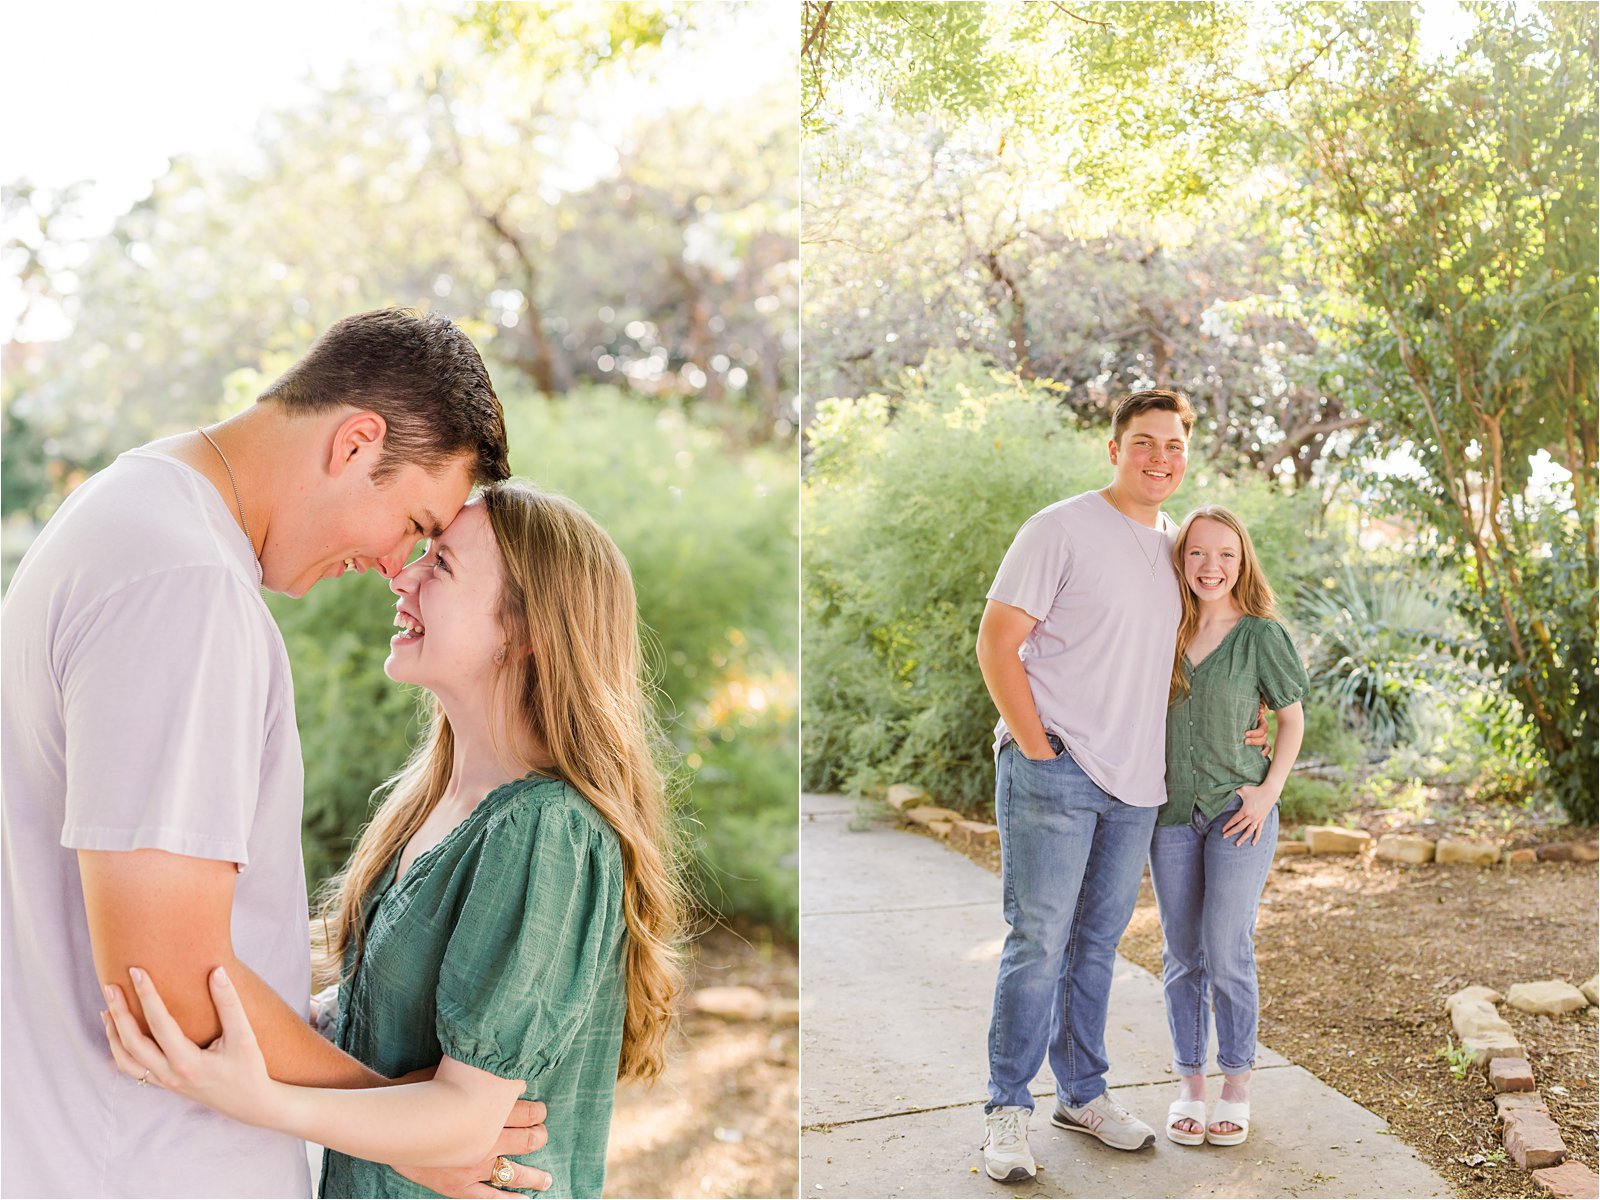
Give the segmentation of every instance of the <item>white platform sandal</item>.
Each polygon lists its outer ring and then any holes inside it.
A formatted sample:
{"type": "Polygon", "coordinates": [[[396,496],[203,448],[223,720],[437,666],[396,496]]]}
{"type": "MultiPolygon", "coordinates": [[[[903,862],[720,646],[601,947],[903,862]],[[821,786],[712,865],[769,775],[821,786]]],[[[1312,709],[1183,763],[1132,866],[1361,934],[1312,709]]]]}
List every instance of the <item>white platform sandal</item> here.
{"type": "Polygon", "coordinates": [[[1211,1119],[1206,1128],[1206,1141],[1213,1145],[1224,1146],[1238,1145],[1244,1142],[1248,1136],[1250,1120],[1250,1106],[1248,1101],[1238,1102],[1219,1099],[1212,1112],[1211,1119]],[[1233,1132],[1217,1133],[1211,1131],[1210,1124],[1228,1122],[1240,1127],[1233,1132]]]}
{"type": "Polygon", "coordinates": [[[1189,1146],[1202,1145],[1206,1140],[1206,1111],[1204,1099],[1173,1101],[1169,1106],[1166,1124],[1166,1134],[1169,1139],[1177,1144],[1189,1146]],[[1177,1122],[1184,1119],[1193,1120],[1200,1128],[1198,1132],[1190,1132],[1175,1128],[1177,1122]]]}

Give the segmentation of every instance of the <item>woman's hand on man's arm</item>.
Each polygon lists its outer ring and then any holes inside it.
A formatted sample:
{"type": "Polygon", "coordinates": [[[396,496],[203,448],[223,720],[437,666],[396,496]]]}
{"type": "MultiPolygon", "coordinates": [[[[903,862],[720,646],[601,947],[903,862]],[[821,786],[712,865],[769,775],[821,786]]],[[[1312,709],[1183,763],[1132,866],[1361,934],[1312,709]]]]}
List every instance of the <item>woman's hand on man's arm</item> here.
{"type": "Polygon", "coordinates": [[[233,862],[193,857],[156,849],[76,852],[96,973],[102,984],[120,984],[136,1024],[140,1018],[137,992],[128,993],[129,967],[137,963],[161,984],[176,1025],[193,1041],[206,1045],[220,1030],[206,978],[216,967],[225,966],[250,1017],[270,1074],[278,1080],[316,1087],[351,1088],[380,1086],[387,1081],[322,1038],[234,953],[231,937],[232,908],[238,873],[233,862]]]}
{"type": "MultiPolygon", "coordinates": [[[[204,1049],[194,1044],[166,1009],[147,973],[136,967],[129,972],[152,1036],[145,1035],[118,987],[107,987],[106,1031],[114,1059],[125,1074],[179,1093],[242,1122],[275,1129],[372,1162],[414,1161],[404,1173],[434,1190],[456,1195],[494,1195],[493,1189],[477,1190],[487,1172],[468,1179],[500,1153],[523,1153],[544,1143],[543,1105],[513,1108],[524,1086],[446,1057],[431,1081],[366,1089],[343,1090],[299,1087],[271,1079],[240,997],[223,969],[210,972],[209,988],[223,1034],[204,1049]]],[[[549,1176],[536,1168],[517,1167],[510,1186],[549,1187],[549,1176]]]]}

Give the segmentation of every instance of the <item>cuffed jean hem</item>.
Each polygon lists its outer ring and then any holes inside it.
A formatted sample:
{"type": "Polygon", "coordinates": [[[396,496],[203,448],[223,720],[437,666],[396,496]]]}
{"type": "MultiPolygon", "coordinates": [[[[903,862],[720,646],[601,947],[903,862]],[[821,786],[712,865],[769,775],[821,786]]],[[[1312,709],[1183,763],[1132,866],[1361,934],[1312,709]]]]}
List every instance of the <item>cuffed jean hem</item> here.
{"type": "MultiPolygon", "coordinates": [[[[1248,1064],[1241,1066],[1233,1066],[1223,1063],[1219,1058],[1216,1065],[1218,1072],[1227,1075],[1234,1075],[1253,1071],[1256,1066],[1256,1061],[1253,1057],[1248,1064]]],[[[1174,1073],[1185,1076],[1206,1074],[1206,1063],[1186,1064],[1174,1062],[1172,1066],[1174,1073]]]]}

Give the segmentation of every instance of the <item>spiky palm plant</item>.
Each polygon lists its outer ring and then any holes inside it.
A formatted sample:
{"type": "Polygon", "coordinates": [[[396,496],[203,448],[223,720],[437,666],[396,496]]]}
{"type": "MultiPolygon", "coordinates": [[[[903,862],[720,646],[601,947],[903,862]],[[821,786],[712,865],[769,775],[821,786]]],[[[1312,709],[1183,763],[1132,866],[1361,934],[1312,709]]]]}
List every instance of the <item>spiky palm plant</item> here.
{"type": "Polygon", "coordinates": [[[1435,574],[1347,564],[1328,584],[1301,583],[1293,597],[1293,619],[1302,637],[1313,689],[1377,750],[1406,743],[1418,733],[1418,717],[1437,689],[1433,680],[1460,667],[1439,650],[1440,639],[1452,635],[1459,624],[1447,581],[1435,574]]]}

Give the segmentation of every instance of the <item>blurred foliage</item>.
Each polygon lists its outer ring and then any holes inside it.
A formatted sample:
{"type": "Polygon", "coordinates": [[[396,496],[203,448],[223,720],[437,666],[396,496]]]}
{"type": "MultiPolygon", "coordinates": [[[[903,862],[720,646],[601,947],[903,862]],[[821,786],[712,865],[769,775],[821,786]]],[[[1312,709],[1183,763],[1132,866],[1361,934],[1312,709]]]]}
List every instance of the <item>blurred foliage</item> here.
{"type": "MultiPolygon", "coordinates": [[[[804,781],[809,788],[861,790],[904,780],[921,784],[952,807],[970,809],[987,801],[992,787],[992,708],[973,654],[987,588],[1016,531],[1031,514],[1061,498],[1104,485],[1108,472],[1107,433],[1085,428],[1071,411],[1063,388],[993,370],[971,355],[943,354],[903,378],[896,394],[824,401],[810,433],[812,454],[804,486],[806,685],[804,701],[804,781]]],[[[1280,587],[1332,571],[1342,552],[1339,534],[1323,528],[1318,500],[1311,492],[1281,492],[1260,476],[1227,477],[1193,455],[1187,480],[1167,508],[1177,518],[1202,502],[1227,504],[1245,520],[1270,578],[1280,587]]]]}
{"type": "Polygon", "coordinates": [[[470,5],[456,16],[459,28],[477,34],[486,52],[512,52],[545,75],[582,74],[596,70],[619,56],[626,58],[642,50],[659,47],[671,31],[685,29],[691,9],[667,4],[614,0],[598,5],[557,5],[520,3],[509,0],[491,0],[470,5]]]}
{"type": "Polygon", "coordinates": [[[1314,694],[1303,706],[1305,723],[1300,760],[1305,765],[1333,765],[1348,773],[1360,766],[1367,757],[1367,748],[1359,736],[1354,732],[1338,709],[1320,700],[1314,694]]]}
{"type": "MultiPolygon", "coordinates": [[[[797,928],[795,665],[797,660],[795,474],[792,458],[775,450],[736,451],[726,434],[697,424],[685,414],[604,387],[580,389],[559,402],[519,393],[505,396],[513,469],[525,479],[575,499],[611,534],[630,561],[659,688],[661,715],[680,754],[688,785],[680,805],[688,829],[697,891],[711,910],[773,923],[794,934],[797,928]]],[[[294,666],[297,710],[306,767],[304,846],[312,885],[340,866],[369,810],[369,794],[400,765],[420,726],[416,694],[389,681],[381,671],[392,629],[393,598],[381,577],[371,574],[322,584],[299,601],[270,597],[294,666]]]]}
{"type": "Polygon", "coordinates": [[[178,158],[106,235],[66,246],[81,194],[14,181],[7,187],[7,268],[26,281],[29,305],[57,310],[71,325],[64,339],[5,346],[6,466],[44,463],[44,473],[21,471],[4,492],[5,513],[47,517],[74,476],[101,466],[124,447],[234,411],[297,357],[320,330],[346,314],[391,303],[440,309],[474,335],[499,386],[554,393],[601,382],[684,405],[747,444],[788,444],[795,426],[798,283],[795,78],[783,73],[748,94],[714,98],[680,83],[695,61],[710,67],[730,30],[765,36],[758,12],[629,4],[418,9],[392,64],[347,78],[308,104],[267,113],[253,142],[228,155],[178,158]]]}
{"type": "Polygon", "coordinates": [[[1286,782],[1280,797],[1280,819],[1283,826],[1333,823],[1349,807],[1350,797],[1347,790],[1328,780],[1295,773],[1286,782]]]}

